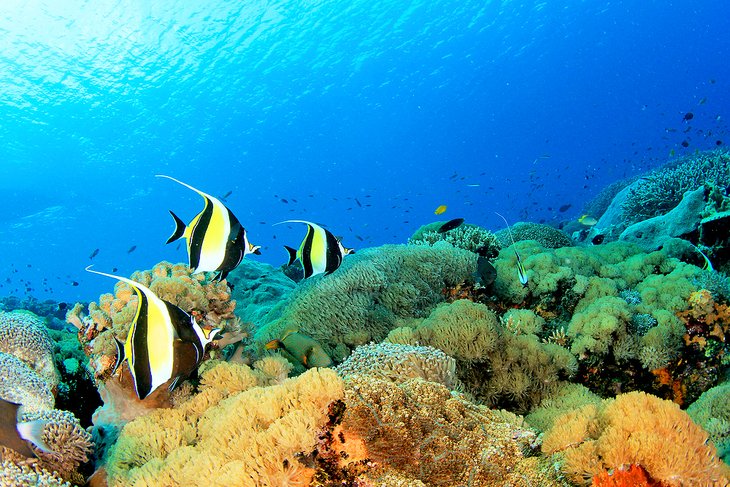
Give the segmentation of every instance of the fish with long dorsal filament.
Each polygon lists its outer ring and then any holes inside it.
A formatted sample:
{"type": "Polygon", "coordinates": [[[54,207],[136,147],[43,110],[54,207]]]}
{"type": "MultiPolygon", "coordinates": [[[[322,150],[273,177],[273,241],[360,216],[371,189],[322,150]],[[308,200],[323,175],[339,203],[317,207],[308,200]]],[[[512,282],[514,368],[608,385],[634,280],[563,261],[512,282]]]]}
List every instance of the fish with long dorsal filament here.
{"type": "Polygon", "coordinates": [[[505,217],[500,214],[495,212],[500,218],[502,218],[506,225],[511,239],[514,252],[516,257],[516,261],[519,280],[523,287],[528,285],[528,278],[525,269],[523,265],[519,254],[516,249],[514,239],[512,235],[510,226],[505,217]]]}
{"type": "Polygon", "coordinates": [[[166,243],[168,244],[182,238],[186,239],[190,267],[195,273],[204,272],[217,272],[217,279],[222,280],[234,269],[239,265],[246,254],[260,254],[260,247],[249,243],[246,231],[234,214],[218,199],[174,178],[164,175],[156,175],[174,181],[198,193],[205,201],[205,207],[187,225],[171,210],[169,211],[175,222],[175,230],[166,243]]]}
{"type": "Polygon", "coordinates": [[[115,337],[117,348],[117,360],[114,368],[114,372],[127,360],[133,380],[136,394],[140,400],[144,399],[159,387],[171,380],[169,391],[173,390],[180,382],[188,377],[196,370],[203,358],[207,345],[211,343],[220,332],[221,328],[203,329],[192,316],[177,306],[158,297],[147,287],[130,279],[92,270],[89,265],[86,270],[92,273],[116,279],[129,285],[137,296],[137,309],[124,343],[115,337]]]}
{"type": "Polygon", "coordinates": [[[285,248],[289,254],[288,266],[299,260],[304,270],[304,279],[322,273],[326,275],[332,273],[340,266],[345,255],[354,254],[354,249],[344,247],[338,238],[329,231],[314,223],[302,220],[287,220],[274,225],[286,223],[305,223],[308,227],[308,232],[297,250],[285,245],[285,248]]]}

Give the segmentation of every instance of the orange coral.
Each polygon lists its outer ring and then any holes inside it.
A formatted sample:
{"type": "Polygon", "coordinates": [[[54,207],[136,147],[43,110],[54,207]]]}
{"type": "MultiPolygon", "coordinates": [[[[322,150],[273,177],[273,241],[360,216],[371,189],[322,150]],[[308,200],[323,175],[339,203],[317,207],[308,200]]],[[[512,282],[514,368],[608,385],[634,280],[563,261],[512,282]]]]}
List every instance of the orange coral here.
{"type": "Polygon", "coordinates": [[[628,469],[618,469],[611,472],[607,471],[603,471],[592,479],[592,487],[663,487],[662,483],[652,480],[643,468],[637,465],[630,465],[628,469]]]}
{"type": "Polygon", "coordinates": [[[672,392],[672,401],[681,406],[684,404],[686,389],[686,385],[679,379],[675,379],[667,367],[662,367],[664,368],[655,369],[651,371],[654,375],[658,384],[668,386],[672,392]]]}
{"type": "Polygon", "coordinates": [[[714,446],[708,442],[707,433],[694,423],[686,413],[673,403],[642,392],[631,392],[603,402],[599,409],[594,405],[588,405],[558,418],[551,429],[545,434],[542,448],[545,453],[561,452],[565,457],[564,471],[574,481],[587,486],[595,476],[600,476],[607,470],[616,470],[634,465],[640,465],[651,478],[668,486],[691,485],[728,485],[728,468],[717,458],[714,446]]]}

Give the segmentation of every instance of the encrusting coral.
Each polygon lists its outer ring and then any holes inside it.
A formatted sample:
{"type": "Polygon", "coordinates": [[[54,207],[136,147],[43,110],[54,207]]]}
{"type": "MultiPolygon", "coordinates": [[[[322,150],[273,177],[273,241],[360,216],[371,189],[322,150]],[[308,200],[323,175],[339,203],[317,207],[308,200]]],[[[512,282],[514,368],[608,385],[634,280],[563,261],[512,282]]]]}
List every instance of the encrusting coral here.
{"type": "Polygon", "coordinates": [[[327,369],[312,369],[293,379],[281,379],[281,373],[288,365],[275,365],[285,359],[271,357],[268,361],[255,364],[254,370],[244,365],[215,361],[203,368],[200,385],[200,392],[172,409],[158,409],[125,425],[107,461],[109,486],[135,485],[240,486],[267,485],[307,485],[314,471],[300,461],[300,454],[314,451],[317,441],[317,432],[327,421],[328,405],[343,398],[343,384],[334,371],[327,369]],[[275,379],[281,382],[265,387],[261,386],[275,379]]]}
{"type": "Polygon", "coordinates": [[[23,361],[38,374],[51,390],[55,389],[59,381],[59,374],[54,364],[53,343],[49,336],[48,331],[43,321],[31,311],[17,310],[10,312],[0,312],[0,352],[8,353],[23,361]]]}
{"type": "Polygon", "coordinates": [[[717,458],[714,446],[707,443],[707,433],[694,423],[686,413],[673,403],[642,392],[632,392],[602,401],[602,405],[588,404],[558,418],[543,438],[542,451],[547,454],[560,452],[563,457],[563,469],[571,480],[582,485],[590,484],[591,480],[609,470],[627,469],[633,465],[642,467],[652,480],[667,486],[694,485],[727,485],[730,469],[717,458]]]}
{"type": "Polygon", "coordinates": [[[258,329],[254,336],[255,345],[260,352],[268,341],[281,338],[287,329],[295,328],[319,342],[332,359],[341,362],[350,352],[350,348],[374,341],[380,341],[403,320],[426,315],[432,307],[445,299],[441,291],[446,287],[455,285],[470,277],[476,269],[477,255],[444,242],[438,242],[434,246],[416,245],[390,245],[364,250],[347,258],[334,274],[304,280],[288,298],[269,312],[264,326],[258,329]]]}

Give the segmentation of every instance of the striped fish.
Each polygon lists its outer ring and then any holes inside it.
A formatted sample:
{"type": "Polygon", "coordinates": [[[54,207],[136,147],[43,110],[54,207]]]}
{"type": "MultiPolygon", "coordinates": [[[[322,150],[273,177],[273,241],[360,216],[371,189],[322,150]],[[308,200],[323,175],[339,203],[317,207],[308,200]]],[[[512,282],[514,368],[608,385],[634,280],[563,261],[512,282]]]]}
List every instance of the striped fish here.
{"type": "Polygon", "coordinates": [[[206,201],[203,210],[194,217],[187,226],[173,211],[169,211],[175,222],[175,230],[166,243],[171,243],[182,237],[187,240],[187,248],[190,266],[194,273],[205,272],[218,272],[217,279],[221,280],[225,278],[227,274],[238,266],[246,254],[260,254],[260,246],[255,246],[249,243],[245,229],[231,211],[218,199],[172,177],[163,175],[156,175],[174,181],[198,193],[206,201]]]}
{"type": "Polygon", "coordinates": [[[207,345],[214,340],[221,329],[203,330],[193,317],[175,305],[159,298],[146,286],[126,278],[93,270],[88,266],[87,271],[119,280],[130,285],[138,297],[136,314],[124,343],[114,337],[117,345],[117,360],[114,371],[126,360],[134,382],[135,392],[140,400],[144,399],[159,387],[172,379],[169,390],[173,390],[179,383],[195,371],[202,360],[207,345]]]}
{"type": "Polygon", "coordinates": [[[343,247],[340,241],[332,233],[318,225],[307,221],[299,220],[288,220],[276,224],[289,223],[305,223],[308,227],[308,231],[298,250],[285,246],[289,256],[288,266],[298,259],[303,266],[305,279],[321,273],[326,275],[335,271],[341,265],[343,256],[354,253],[354,249],[343,247]]]}

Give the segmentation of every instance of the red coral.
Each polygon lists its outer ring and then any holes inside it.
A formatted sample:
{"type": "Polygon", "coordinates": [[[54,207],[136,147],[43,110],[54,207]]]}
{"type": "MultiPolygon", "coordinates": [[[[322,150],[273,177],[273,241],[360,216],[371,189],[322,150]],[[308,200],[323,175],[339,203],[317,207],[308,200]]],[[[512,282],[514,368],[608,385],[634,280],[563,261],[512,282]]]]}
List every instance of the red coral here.
{"type": "Polygon", "coordinates": [[[665,484],[653,480],[641,466],[637,465],[630,465],[628,469],[617,469],[610,472],[606,470],[592,478],[592,487],[661,487],[665,484]]]}

